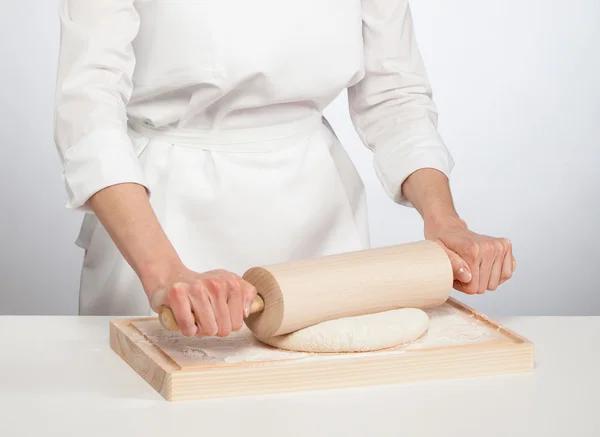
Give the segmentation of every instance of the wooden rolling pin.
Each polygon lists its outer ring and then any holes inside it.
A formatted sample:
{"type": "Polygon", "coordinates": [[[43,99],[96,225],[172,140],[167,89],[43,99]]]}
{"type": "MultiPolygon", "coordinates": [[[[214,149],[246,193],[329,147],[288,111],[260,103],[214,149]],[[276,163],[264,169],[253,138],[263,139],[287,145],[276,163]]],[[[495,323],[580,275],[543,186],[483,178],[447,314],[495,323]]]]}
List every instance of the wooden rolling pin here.
{"type": "MultiPolygon", "coordinates": [[[[451,264],[443,248],[435,242],[420,241],[411,243],[333,255],[262,267],[252,267],[244,273],[243,279],[254,285],[259,295],[253,303],[250,315],[245,321],[250,330],[262,337],[286,334],[328,320],[372,313],[404,307],[423,308],[439,305],[447,300],[452,290],[453,276],[451,264]]],[[[164,329],[179,330],[171,309],[163,306],[159,318],[164,329]]]]}

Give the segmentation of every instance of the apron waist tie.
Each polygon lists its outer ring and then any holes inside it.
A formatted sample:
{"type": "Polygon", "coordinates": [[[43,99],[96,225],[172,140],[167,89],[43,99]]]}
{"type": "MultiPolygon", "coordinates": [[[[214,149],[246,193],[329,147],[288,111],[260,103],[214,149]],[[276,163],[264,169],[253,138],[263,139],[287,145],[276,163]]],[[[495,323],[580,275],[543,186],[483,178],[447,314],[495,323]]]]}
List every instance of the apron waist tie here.
{"type": "Polygon", "coordinates": [[[254,151],[262,152],[284,148],[297,143],[293,141],[277,141],[281,140],[288,140],[300,135],[305,137],[322,126],[323,118],[321,114],[316,114],[312,116],[290,122],[262,127],[222,130],[209,130],[169,127],[153,127],[134,121],[129,121],[130,128],[141,135],[169,143],[184,146],[208,150],[237,151],[249,152],[254,151]]]}

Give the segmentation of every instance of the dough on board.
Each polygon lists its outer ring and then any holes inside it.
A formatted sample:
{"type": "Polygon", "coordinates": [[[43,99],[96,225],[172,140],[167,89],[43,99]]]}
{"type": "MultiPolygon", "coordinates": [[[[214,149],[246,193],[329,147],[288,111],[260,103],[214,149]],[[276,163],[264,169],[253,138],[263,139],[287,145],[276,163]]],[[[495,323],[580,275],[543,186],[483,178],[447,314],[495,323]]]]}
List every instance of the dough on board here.
{"type": "Polygon", "coordinates": [[[359,352],[383,349],[410,342],[420,337],[427,329],[429,322],[429,317],[423,310],[411,308],[405,308],[352,317],[342,318],[323,322],[289,334],[258,339],[267,344],[282,349],[309,352],[359,352]]]}

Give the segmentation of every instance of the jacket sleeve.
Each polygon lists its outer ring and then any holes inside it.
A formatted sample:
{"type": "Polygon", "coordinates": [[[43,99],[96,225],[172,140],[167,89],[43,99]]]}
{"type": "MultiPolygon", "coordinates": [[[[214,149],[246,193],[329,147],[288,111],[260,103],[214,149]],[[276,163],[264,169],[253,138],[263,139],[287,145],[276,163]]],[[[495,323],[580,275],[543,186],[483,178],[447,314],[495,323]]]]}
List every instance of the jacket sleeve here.
{"type": "Polygon", "coordinates": [[[68,196],[67,207],[87,211],[85,203],[95,193],[106,187],[120,183],[131,182],[146,186],[143,174],[127,130],[127,119],[126,108],[132,93],[132,77],[135,64],[135,58],[131,44],[139,29],[139,17],[132,0],[60,0],[59,14],[61,28],[60,50],[55,102],[54,125],[54,137],[63,165],[63,178],[68,196]]]}
{"type": "Polygon", "coordinates": [[[413,23],[408,0],[363,0],[363,34],[365,73],[364,78],[348,89],[350,115],[356,131],[365,145],[374,151],[374,165],[377,176],[388,195],[395,201],[406,206],[412,206],[401,191],[401,185],[410,174],[422,168],[434,168],[449,176],[454,163],[437,130],[437,110],[432,99],[432,93],[424,65],[414,34],[413,23]]]}

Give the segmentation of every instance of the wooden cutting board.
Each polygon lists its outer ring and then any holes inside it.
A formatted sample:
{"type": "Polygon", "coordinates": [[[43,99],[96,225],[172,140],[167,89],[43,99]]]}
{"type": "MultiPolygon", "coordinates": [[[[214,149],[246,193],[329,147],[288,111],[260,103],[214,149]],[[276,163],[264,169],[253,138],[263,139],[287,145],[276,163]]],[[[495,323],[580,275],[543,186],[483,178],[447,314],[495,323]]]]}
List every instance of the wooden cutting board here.
{"type": "Polygon", "coordinates": [[[167,400],[174,401],[243,396],[261,394],[401,383],[411,381],[468,377],[531,371],[534,367],[533,343],[450,297],[444,305],[424,310],[430,315],[430,325],[426,334],[410,344],[380,351],[363,353],[325,354],[290,352],[272,348],[256,341],[247,328],[224,338],[188,338],[163,329],[156,318],[141,318],[110,321],[110,344],[112,349],[167,400]]]}

